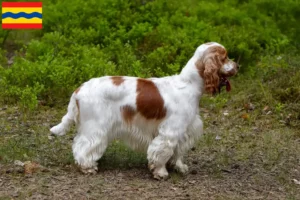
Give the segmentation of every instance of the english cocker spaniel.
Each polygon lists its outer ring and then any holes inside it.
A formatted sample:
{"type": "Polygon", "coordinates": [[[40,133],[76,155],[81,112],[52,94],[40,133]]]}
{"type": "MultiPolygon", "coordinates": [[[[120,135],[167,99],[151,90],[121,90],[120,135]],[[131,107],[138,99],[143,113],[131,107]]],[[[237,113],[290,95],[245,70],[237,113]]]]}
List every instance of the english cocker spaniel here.
{"type": "Polygon", "coordinates": [[[51,133],[58,135],[64,135],[69,129],[71,125],[75,122],[78,131],[72,147],[75,160],[84,173],[94,173],[98,170],[96,161],[102,157],[109,143],[115,139],[119,139],[125,142],[131,148],[147,152],[148,166],[155,179],[162,179],[168,176],[166,164],[172,166],[180,172],[185,174],[188,170],[188,166],[183,161],[184,154],[188,151],[203,132],[203,124],[200,118],[198,105],[201,96],[204,92],[215,93],[220,90],[220,86],[225,85],[228,92],[230,88],[230,84],[227,78],[236,74],[238,70],[238,64],[228,58],[226,49],[220,44],[211,42],[199,46],[180,74],[159,78],[142,78],[122,76],[108,76],[92,79],[82,84],[72,95],[68,107],[68,112],[62,119],[61,123],[51,128],[51,133]]]}

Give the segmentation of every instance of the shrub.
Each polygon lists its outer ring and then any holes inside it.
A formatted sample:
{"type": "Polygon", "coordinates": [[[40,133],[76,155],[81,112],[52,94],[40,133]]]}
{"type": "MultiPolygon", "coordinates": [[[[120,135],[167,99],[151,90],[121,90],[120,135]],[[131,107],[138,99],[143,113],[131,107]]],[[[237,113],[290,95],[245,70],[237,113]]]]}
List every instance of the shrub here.
{"type": "Polygon", "coordinates": [[[105,0],[101,1],[93,0],[88,1],[76,0],[71,1],[43,0],[43,27],[41,31],[24,32],[10,31],[0,31],[0,40],[3,44],[16,41],[22,45],[16,55],[12,66],[6,66],[5,51],[0,57],[0,87],[5,91],[0,94],[2,101],[9,103],[20,101],[23,106],[32,109],[36,107],[28,104],[35,104],[41,100],[45,101],[50,104],[67,101],[71,92],[83,82],[91,78],[106,75],[123,75],[147,77],[152,76],[163,76],[178,73],[194,52],[195,48],[203,42],[214,41],[221,43],[229,50],[229,56],[240,61],[243,66],[241,72],[254,74],[256,69],[252,66],[263,56],[272,55],[286,52],[293,47],[297,48],[299,31],[297,24],[299,17],[296,12],[299,7],[293,0],[288,0],[283,4],[278,0],[256,0],[252,1],[232,0],[219,1],[215,0],[209,2],[205,1],[185,0],[172,2],[165,0],[133,0],[105,0]],[[290,31],[286,31],[289,26],[293,27],[290,31]],[[25,98],[31,99],[30,103],[25,98]]]}

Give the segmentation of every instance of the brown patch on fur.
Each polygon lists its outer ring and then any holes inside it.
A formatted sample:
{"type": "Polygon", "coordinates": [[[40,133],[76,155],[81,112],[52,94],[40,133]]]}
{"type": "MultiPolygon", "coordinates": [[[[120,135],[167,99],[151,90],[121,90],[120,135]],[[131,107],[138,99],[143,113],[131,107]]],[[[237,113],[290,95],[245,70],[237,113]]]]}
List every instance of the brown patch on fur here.
{"type": "Polygon", "coordinates": [[[131,123],[136,113],[135,109],[131,106],[127,105],[121,107],[122,116],[125,122],[127,123],[131,123]]]}
{"type": "Polygon", "coordinates": [[[79,100],[76,99],[76,104],[79,111],[79,100]]]}
{"type": "Polygon", "coordinates": [[[81,86],[77,88],[74,92],[76,94],[80,91],[81,87],[81,86]]]}
{"type": "Polygon", "coordinates": [[[78,111],[77,119],[77,123],[79,123],[80,115],[80,108],[79,101],[80,100],[76,99],[76,104],[78,111]]]}
{"type": "Polygon", "coordinates": [[[164,106],[164,101],[161,95],[160,94],[158,89],[154,83],[150,80],[142,79],[138,79],[137,82],[137,97],[136,99],[137,111],[141,113],[141,115],[145,117],[147,119],[161,119],[165,117],[166,115],[166,110],[164,106]]]}
{"type": "Polygon", "coordinates": [[[123,77],[119,76],[115,76],[113,77],[109,77],[111,78],[114,85],[119,86],[120,85],[125,81],[123,77]]]}
{"type": "Polygon", "coordinates": [[[223,47],[219,46],[212,46],[207,49],[203,54],[203,55],[195,64],[198,70],[199,75],[204,79],[205,86],[205,90],[209,93],[213,93],[217,91],[219,84],[219,71],[223,64],[226,62],[227,58],[227,53],[225,49],[223,47]]]}

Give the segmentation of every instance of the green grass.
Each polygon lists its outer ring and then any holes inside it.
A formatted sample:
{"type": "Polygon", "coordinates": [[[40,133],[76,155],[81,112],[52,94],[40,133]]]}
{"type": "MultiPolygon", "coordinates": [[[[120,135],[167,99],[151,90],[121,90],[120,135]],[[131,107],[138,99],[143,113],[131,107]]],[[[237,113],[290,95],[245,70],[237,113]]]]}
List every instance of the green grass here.
{"type": "MultiPolygon", "coordinates": [[[[50,118],[53,126],[53,120],[56,121],[62,117],[65,111],[65,108],[61,109],[43,109],[26,118],[26,121],[23,121],[21,112],[19,111],[18,107],[13,107],[1,112],[2,116],[6,116],[10,119],[8,121],[6,117],[1,118],[1,124],[0,128],[2,134],[0,136],[0,154],[1,162],[7,163],[11,163],[15,160],[19,160],[24,161],[28,160],[35,161],[45,166],[50,166],[54,165],[59,166],[66,166],[74,163],[71,146],[73,137],[75,136],[76,132],[73,128],[67,135],[60,137],[53,136],[49,138],[50,118]]],[[[137,167],[147,165],[145,154],[132,151],[119,141],[115,141],[110,146],[105,154],[99,163],[100,168],[110,169],[118,167],[125,168],[137,167]]]]}

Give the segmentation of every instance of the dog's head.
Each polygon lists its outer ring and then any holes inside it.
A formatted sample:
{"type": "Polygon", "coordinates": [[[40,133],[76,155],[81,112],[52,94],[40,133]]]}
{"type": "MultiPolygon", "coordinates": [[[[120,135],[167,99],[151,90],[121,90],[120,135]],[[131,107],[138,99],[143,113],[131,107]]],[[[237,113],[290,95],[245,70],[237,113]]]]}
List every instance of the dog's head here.
{"type": "Polygon", "coordinates": [[[238,71],[239,67],[237,63],[229,59],[227,53],[226,49],[221,45],[217,43],[207,43],[202,45],[197,48],[196,53],[198,57],[197,62],[195,63],[199,73],[199,75],[204,79],[205,89],[207,93],[214,94],[218,91],[219,93],[222,86],[226,86],[226,91],[230,91],[231,88],[229,80],[227,78],[235,75],[238,71]]]}

